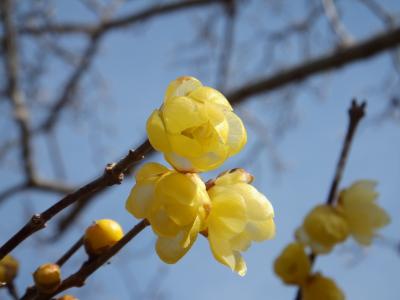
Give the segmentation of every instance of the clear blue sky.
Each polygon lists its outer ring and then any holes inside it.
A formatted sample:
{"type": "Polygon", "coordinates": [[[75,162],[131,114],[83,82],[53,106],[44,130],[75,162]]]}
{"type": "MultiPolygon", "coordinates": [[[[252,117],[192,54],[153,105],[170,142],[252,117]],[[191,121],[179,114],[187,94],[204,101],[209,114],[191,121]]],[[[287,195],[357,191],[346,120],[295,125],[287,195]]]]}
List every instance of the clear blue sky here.
{"type": "MultiPolygon", "coordinates": [[[[301,223],[304,216],[314,205],[325,201],[347,125],[347,109],[352,98],[368,99],[367,115],[357,133],[341,186],[344,187],[359,179],[376,179],[379,183],[380,203],[392,216],[392,223],[381,232],[385,241],[399,241],[400,211],[400,130],[398,121],[375,122],[387,105],[388,90],[373,91],[386,76],[392,76],[389,55],[385,54],[310,81],[312,85],[322,89],[324,97],[319,98],[300,87],[295,93],[292,105],[296,124],[282,137],[272,141],[286,167],[281,173],[274,169],[268,149],[260,147],[254,162],[248,155],[256,141],[260,139],[259,133],[249,126],[249,141],[246,150],[238,157],[230,159],[220,170],[236,167],[245,167],[257,176],[254,184],[272,201],[276,214],[277,234],[274,240],[254,245],[245,254],[249,272],[243,279],[214,260],[204,238],[200,238],[188,254],[177,265],[167,266],[160,261],[153,250],[154,235],[149,229],[137,238],[105,267],[89,279],[85,287],[72,292],[82,299],[155,299],[154,294],[161,293],[169,299],[179,300],[222,299],[294,299],[295,289],[283,285],[272,271],[273,260],[293,237],[293,232],[301,223]],[[157,273],[161,273],[159,285],[154,283],[157,273]]],[[[182,43],[192,42],[194,17],[205,18],[204,9],[190,14],[175,14],[111,35],[104,40],[94,68],[103,74],[107,87],[107,94],[102,101],[96,98],[96,89],[85,99],[82,106],[86,112],[78,117],[73,113],[64,114],[65,124],[57,130],[70,184],[80,184],[97,175],[106,163],[117,159],[131,147],[140,143],[145,136],[145,121],[152,110],[159,106],[168,82],[180,75],[193,75],[212,87],[215,83],[215,70],[179,63],[180,56],[191,57],[183,51],[200,51],[195,48],[182,48],[182,43]]],[[[400,267],[400,256],[390,243],[379,241],[365,250],[350,241],[336,248],[333,253],[318,260],[315,269],[335,279],[349,299],[377,299],[394,300],[400,298],[398,279],[400,267]]],[[[78,225],[56,244],[47,245],[41,240],[49,235],[55,222],[50,222],[49,229],[38,234],[15,251],[15,256],[21,260],[21,276],[18,280],[18,286],[21,290],[32,281],[28,275],[40,264],[58,258],[63,250],[81,235],[83,229],[95,219],[112,218],[119,221],[126,231],[137,222],[124,209],[124,202],[134,181],[132,177],[99,197],[79,221],[78,225]]],[[[17,196],[1,207],[0,216],[5,221],[0,231],[2,241],[24,223],[30,213],[41,210],[57,200],[58,196],[35,194],[17,196]]],[[[345,7],[344,21],[354,37],[364,37],[383,28],[355,1],[345,7]]],[[[258,117],[268,129],[276,123],[276,105],[282,99],[280,94],[273,93],[247,102],[237,110],[246,119],[245,112],[258,117]]],[[[65,20],[94,20],[81,5],[71,1],[58,1],[55,13],[65,20]]],[[[246,25],[239,30],[238,42],[245,42],[255,31],[257,22],[265,22],[270,19],[258,15],[258,20],[249,21],[263,1],[255,2],[243,12],[246,25]]],[[[257,63],[257,51],[251,48],[247,58],[248,65],[244,66],[238,55],[234,56],[232,67],[232,85],[250,80],[245,70],[249,65],[257,63]]],[[[48,160],[46,142],[43,138],[36,145],[36,158],[43,163],[43,175],[53,176],[48,160]]],[[[9,168],[17,168],[17,161],[12,159],[0,169],[0,187],[19,181],[17,176],[9,176],[9,168]]],[[[49,79],[50,95],[58,86],[58,80],[64,77],[64,69],[59,65],[53,65],[53,76],[49,79]]],[[[63,271],[66,275],[76,269],[85,256],[81,253],[70,261],[63,271]]],[[[296,62],[296,56],[289,47],[281,52],[288,53],[285,62],[296,62]]],[[[290,9],[290,16],[294,18],[302,13],[296,2],[290,9]]],[[[312,43],[312,54],[320,53],[326,46],[312,43]]],[[[394,9],[400,10],[400,3],[394,0],[383,2],[394,9]]],[[[271,17],[271,27],[280,26],[279,19],[271,17]]],[[[129,6],[144,6],[146,0],[129,6]]],[[[328,30],[321,22],[321,31],[328,30]]],[[[214,174],[204,174],[206,180],[214,174]]],[[[154,160],[162,162],[161,155],[154,160]]]]}

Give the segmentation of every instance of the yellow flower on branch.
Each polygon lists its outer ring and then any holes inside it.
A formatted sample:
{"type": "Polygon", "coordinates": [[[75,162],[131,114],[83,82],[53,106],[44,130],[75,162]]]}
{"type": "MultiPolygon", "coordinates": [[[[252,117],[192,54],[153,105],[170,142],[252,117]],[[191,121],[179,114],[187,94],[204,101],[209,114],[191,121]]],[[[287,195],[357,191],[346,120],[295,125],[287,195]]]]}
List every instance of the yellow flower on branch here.
{"type": "Polygon", "coordinates": [[[309,258],[304,249],[304,245],[295,242],[288,245],[282,252],[279,257],[275,260],[274,267],[275,273],[287,284],[302,285],[306,280],[309,276],[311,269],[311,263],[309,258]]]}
{"type": "Polygon", "coordinates": [[[131,191],[126,203],[126,209],[137,218],[146,218],[152,226],[153,231],[157,234],[158,238],[156,245],[156,250],[160,258],[167,263],[176,263],[190,248],[196,239],[199,232],[204,229],[204,220],[206,216],[206,209],[211,204],[204,183],[197,174],[187,173],[181,173],[169,169],[158,163],[146,163],[136,174],[136,184],[131,191]]]}
{"type": "Polygon", "coordinates": [[[261,241],[273,238],[275,234],[274,213],[273,207],[266,197],[249,184],[253,177],[242,169],[235,169],[230,172],[224,173],[214,181],[208,191],[211,201],[211,209],[207,221],[207,230],[209,243],[213,254],[217,261],[229,267],[243,277],[247,270],[246,264],[240,252],[247,250],[253,241],[261,241]]]}
{"type": "Polygon", "coordinates": [[[163,105],[152,113],[147,122],[147,132],[150,142],[155,149],[163,153],[167,161],[178,170],[184,172],[199,172],[211,170],[217,168],[229,157],[239,152],[247,141],[246,131],[241,120],[233,111],[232,107],[224,96],[216,90],[202,85],[200,81],[192,77],[180,77],[170,83],[167,89],[163,105]]]}
{"type": "Polygon", "coordinates": [[[377,230],[389,224],[390,218],[383,208],[378,205],[376,201],[378,194],[375,190],[376,182],[369,180],[362,180],[356,182],[348,188],[341,191],[339,198],[338,205],[339,210],[346,220],[351,234],[357,242],[363,245],[370,245],[374,236],[375,236],[377,230]]]}
{"type": "Polygon", "coordinates": [[[296,232],[296,238],[298,241],[311,247],[314,253],[322,254],[330,252],[335,245],[344,241],[345,241],[349,234],[349,229],[346,220],[339,214],[335,208],[329,205],[317,205],[305,218],[303,224],[296,232]]]}
{"type": "Polygon", "coordinates": [[[302,284],[301,291],[302,295],[301,299],[304,300],[344,300],[345,298],[343,293],[332,279],[325,277],[318,273],[309,277],[309,278],[303,286],[302,284]]]}

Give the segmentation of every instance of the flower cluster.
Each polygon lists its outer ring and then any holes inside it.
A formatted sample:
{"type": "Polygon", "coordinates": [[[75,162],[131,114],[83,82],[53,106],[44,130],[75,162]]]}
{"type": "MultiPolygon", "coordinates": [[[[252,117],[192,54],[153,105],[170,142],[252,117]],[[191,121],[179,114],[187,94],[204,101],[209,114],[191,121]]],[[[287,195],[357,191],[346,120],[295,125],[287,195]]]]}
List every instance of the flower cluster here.
{"type": "Polygon", "coordinates": [[[333,280],[318,273],[311,273],[311,262],[302,244],[296,242],[288,245],[282,252],[275,262],[274,267],[276,274],[281,278],[284,283],[291,285],[298,285],[301,289],[301,300],[317,300],[321,299],[338,300],[344,300],[345,298],[344,294],[337,286],[333,280]]]}
{"type": "Polygon", "coordinates": [[[170,169],[158,163],[147,163],[135,174],[136,184],[132,189],[126,203],[126,209],[138,219],[147,219],[157,237],[156,252],[165,263],[176,263],[192,246],[199,234],[207,237],[213,254],[216,260],[243,276],[246,272],[246,265],[240,253],[247,250],[252,241],[261,241],[270,239],[275,235],[274,212],[272,206],[265,196],[256,190],[251,184],[253,177],[243,169],[234,169],[223,173],[216,178],[204,183],[198,173],[215,169],[224,163],[226,159],[240,151],[247,141],[246,131],[241,120],[234,112],[226,98],[217,90],[202,85],[200,81],[192,77],[181,77],[170,83],[167,89],[162,106],[151,114],[147,122],[147,131],[150,143],[157,150],[161,152],[174,169],[170,169]]]}
{"type": "Polygon", "coordinates": [[[297,241],[287,246],[276,260],[274,266],[275,272],[286,284],[300,286],[303,300],[331,299],[336,300],[344,299],[344,295],[332,279],[327,278],[318,273],[312,273],[310,257],[316,254],[327,254],[338,244],[344,242],[350,235],[361,245],[365,246],[371,244],[377,230],[388,224],[390,220],[386,212],[376,202],[378,194],[375,190],[376,182],[368,180],[360,180],[340,192],[337,203],[330,205],[319,205],[312,209],[306,216],[301,227],[296,230],[295,236],[297,241]],[[305,253],[308,246],[310,250],[310,254],[305,253]]]}
{"type": "Polygon", "coordinates": [[[341,191],[336,205],[320,205],[314,208],[305,218],[302,226],[296,232],[296,237],[298,241],[310,247],[314,253],[321,254],[327,253],[331,251],[335,245],[344,242],[350,235],[360,244],[366,246],[371,244],[377,230],[387,225],[390,221],[389,217],[385,211],[377,204],[376,200],[378,195],[375,190],[376,182],[369,180],[362,180],[356,182],[348,188],[341,191]]]}

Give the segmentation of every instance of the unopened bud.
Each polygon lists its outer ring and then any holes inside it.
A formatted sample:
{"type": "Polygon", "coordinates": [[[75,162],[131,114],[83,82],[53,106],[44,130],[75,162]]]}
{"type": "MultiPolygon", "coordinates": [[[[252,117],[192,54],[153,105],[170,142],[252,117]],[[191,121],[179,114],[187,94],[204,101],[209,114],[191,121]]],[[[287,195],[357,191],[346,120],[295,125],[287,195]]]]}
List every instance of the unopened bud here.
{"type": "Polygon", "coordinates": [[[18,261],[10,255],[6,255],[1,261],[0,259],[0,283],[5,284],[12,282],[18,273],[19,265],[18,261]]]}
{"type": "Polygon", "coordinates": [[[85,249],[89,255],[98,255],[102,253],[111,247],[120,240],[124,236],[123,231],[120,225],[116,222],[112,220],[108,219],[96,220],[92,225],[88,227],[85,233],[84,240],[85,249]]]}
{"type": "Polygon", "coordinates": [[[40,266],[33,274],[34,280],[36,287],[40,292],[45,293],[52,293],[57,290],[61,283],[61,272],[60,267],[56,264],[51,263],[47,263],[40,266]]]}
{"type": "Polygon", "coordinates": [[[59,300],[77,300],[79,299],[71,295],[64,295],[56,299],[59,300]]]}

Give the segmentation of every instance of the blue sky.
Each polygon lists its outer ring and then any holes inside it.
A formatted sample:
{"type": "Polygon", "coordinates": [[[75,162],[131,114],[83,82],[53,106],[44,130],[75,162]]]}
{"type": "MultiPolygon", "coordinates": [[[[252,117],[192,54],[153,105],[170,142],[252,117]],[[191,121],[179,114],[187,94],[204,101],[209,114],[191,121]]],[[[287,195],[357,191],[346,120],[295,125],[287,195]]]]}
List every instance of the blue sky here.
{"type": "MultiPolygon", "coordinates": [[[[333,253],[318,260],[315,269],[335,279],[349,299],[400,299],[400,289],[397,278],[400,267],[400,255],[392,247],[391,241],[399,242],[400,155],[400,130],[398,121],[375,122],[386,106],[389,90],[379,89],[381,81],[388,76],[396,76],[391,72],[389,55],[384,54],[309,81],[312,85],[321,89],[324,96],[320,98],[299,86],[291,103],[292,111],[287,112],[297,122],[282,136],[271,140],[286,168],[280,172],[273,168],[270,152],[265,148],[258,148],[256,158],[247,156],[261,134],[248,125],[249,142],[245,151],[226,163],[219,171],[235,167],[244,167],[256,175],[254,185],[272,201],[276,214],[277,234],[274,240],[254,245],[244,254],[248,267],[248,273],[243,279],[214,260],[204,238],[200,238],[188,254],[177,265],[167,266],[160,261],[153,250],[154,235],[149,229],[139,236],[106,266],[97,272],[82,289],[72,292],[83,299],[91,299],[95,293],[97,299],[130,299],[134,297],[153,300],[159,291],[169,299],[279,299],[294,299],[295,289],[283,285],[273,273],[272,266],[274,259],[293,238],[293,232],[300,225],[305,214],[315,205],[325,201],[347,125],[347,110],[353,97],[368,100],[367,116],[357,132],[341,186],[345,187],[360,179],[374,179],[378,181],[379,203],[391,214],[392,222],[380,233],[387,243],[377,240],[373,246],[363,250],[351,241],[337,247],[333,253]]],[[[168,82],[180,75],[193,75],[212,87],[215,83],[215,67],[200,69],[193,65],[174,63],[191,51],[181,45],[192,40],[194,33],[192,24],[197,18],[205,18],[205,9],[188,15],[180,14],[162,18],[110,36],[105,39],[95,63],[95,70],[102,73],[106,82],[107,94],[102,100],[97,97],[98,88],[89,94],[83,102],[84,114],[68,113],[63,116],[63,125],[57,129],[69,183],[81,184],[97,175],[105,164],[118,158],[131,147],[140,143],[145,136],[145,121],[152,110],[159,106],[168,82]]],[[[21,290],[32,282],[29,276],[39,264],[57,259],[65,248],[81,235],[83,229],[95,219],[112,218],[119,221],[126,231],[137,222],[124,208],[124,203],[134,180],[128,177],[121,186],[112,187],[87,210],[74,229],[56,243],[46,244],[42,239],[50,235],[56,220],[50,222],[49,227],[16,249],[15,254],[21,261],[21,274],[17,284],[21,290]]],[[[13,198],[1,207],[0,214],[5,222],[0,231],[3,240],[23,224],[31,212],[42,210],[57,200],[58,196],[35,193],[26,193],[13,198]]],[[[236,110],[246,123],[248,113],[260,120],[272,133],[276,120],[276,106],[283,99],[279,92],[249,100],[236,110]]],[[[354,37],[364,37],[382,28],[355,1],[345,7],[344,20],[354,37]]],[[[65,20],[92,20],[91,16],[79,5],[71,1],[58,1],[55,13],[65,20]]],[[[239,54],[234,54],[230,87],[253,79],[241,62],[239,54]]],[[[49,163],[45,139],[39,139],[35,145],[37,160],[43,162],[41,166],[42,174],[50,177],[54,176],[49,163]]],[[[5,187],[19,180],[18,176],[9,176],[9,170],[18,166],[15,156],[0,168],[0,185],[5,187]]],[[[52,68],[53,75],[48,80],[49,94],[57,90],[58,82],[65,72],[62,66],[54,64],[52,68]]],[[[255,32],[257,21],[238,30],[238,43],[245,42],[255,32]]],[[[85,254],[80,253],[63,268],[64,275],[77,269],[85,254]]],[[[244,20],[255,14],[262,1],[256,1],[243,12],[244,20]]],[[[248,54],[248,65],[256,64],[261,50],[253,49],[248,54]]],[[[298,61],[294,49],[289,47],[283,53],[288,52],[287,64],[298,61]]],[[[291,6],[289,15],[294,18],[301,12],[300,1],[291,6]]],[[[320,53],[327,47],[323,44],[313,44],[312,54],[320,53]]],[[[387,5],[400,10],[400,4],[395,1],[382,1],[387,5]]],[[[271,27],[279,26],[279,19],[271,17],[271,27]]],[[[145,1],[139,1],[126,7],[144,6],[145,1]]],[[[328,30],[326,24],[320,23],[321,31],[328,30]]],[[[2,129],[12,133],[7,122],[2,129]]],[[[158,155],[153,159],[163,163],[162,157],[158,155]]],[[[207,179],[216,174],[204,174],[202,178],[207,179]]],[[[217,20],[215,30],[220,30],[221,23],[217,20]]],[[[269,66],[265,66],[265,73],[272,72],[269,66]]]]}

